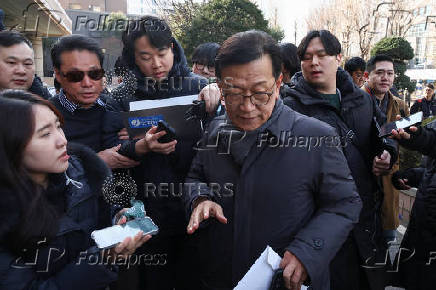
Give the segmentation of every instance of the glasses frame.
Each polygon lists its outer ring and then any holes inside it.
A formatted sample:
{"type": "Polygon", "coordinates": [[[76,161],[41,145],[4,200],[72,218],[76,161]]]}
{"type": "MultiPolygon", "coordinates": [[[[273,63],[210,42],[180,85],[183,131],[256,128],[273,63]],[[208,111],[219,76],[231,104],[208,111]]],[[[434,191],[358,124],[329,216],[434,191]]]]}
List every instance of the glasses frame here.
{"type": "Polygon", "coordinates": [[[61,75],[67,79],[69,81],[67,82],[75,83],[83,81],[85,74],[92,80],[96,81],[100,80],[104,77],[105,73],[104,69],[100,68],[101,69],[92,69],[94,70],[85,71],[75,70],[64,73],[65,72],[61,72],[61,75]],[[76,73],[81,74],[81,76],[80,80],[75,80],[73,76],[71,76],[71,73],[76,73]],[[91,75],[92,72],[96,72],[101,73],[101,77],[97,77],[97,78],[91,75]]]}
{"type": "Polygon", "coordinates": [[[206,66],[207,68],[210,72],[215,72],[215,67],[213,66],[211,66],[203,64],[196,62],[192,63],[198,68],[196,69],[203,70],[206,66]]]}
{"type": "Polygon", "coordinates": [[[235,103],[239,103],[240,105],[243,101],[243,98],[248,97],[250,98],[250,102],[255,106],[263,106],[269,103],[270,100],[272,95],[274,94],[274,86],[276,85],[276,81],[275,79],[273,84],[269,90],[272,90],[272,92],[257,92],[250,95],[236,94],[225,94],[221,88],[221,93],[224,99],[225,99],[225,103],[229,105],[233,105],[235,103]],[[253,96],[258,95],[260,94],[264,94],[268,95],[268,99],[267,100],[265,103],[260,103],[256,104],[253,100],[253,96]],[[240,98],[239,102],[228,102],[225,98],[229,96],[240,96],[240,98]]]}

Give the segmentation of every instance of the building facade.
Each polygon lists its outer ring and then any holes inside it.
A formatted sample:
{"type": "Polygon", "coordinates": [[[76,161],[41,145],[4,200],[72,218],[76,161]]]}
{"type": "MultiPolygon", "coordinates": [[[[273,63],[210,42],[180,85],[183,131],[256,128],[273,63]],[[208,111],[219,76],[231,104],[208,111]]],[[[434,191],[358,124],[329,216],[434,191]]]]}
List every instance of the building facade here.
{"type": "Polygon", "coordinates": [[[96,12],[121,12],[125,14],[127,13],[127,4],[128,0],[59,0],[59,1],[65,10],[80,10],[96,12]]]}

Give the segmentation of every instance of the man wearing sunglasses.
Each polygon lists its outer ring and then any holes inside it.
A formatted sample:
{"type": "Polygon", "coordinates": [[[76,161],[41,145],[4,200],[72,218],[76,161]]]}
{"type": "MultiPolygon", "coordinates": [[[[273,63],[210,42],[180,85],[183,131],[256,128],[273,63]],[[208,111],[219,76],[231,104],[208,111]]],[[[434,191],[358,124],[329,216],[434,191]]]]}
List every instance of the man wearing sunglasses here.
{"type": "Polygon", "coordinates": [[[287,289],[300,289],[303,283],[311,283],[314,289],[329,289],[329,263],[358,219],[361,203],[344,156],[339,146],[322,142],[309,149],[302,143],[319,138],[335,139],[336,133],[328,125],[297,113],[284,105],[279,95],[282,78],[282,64],[280,48],[270,35],[264,32],[252,30],[235,34],[224,42],[216,58],[216,70],[221,97],[226,106],[226,115],[214,119],[209,126],[209,133],[205,137],[205,146],[198,151],[186,181],[184,200],[190,219],[187,230],[190,235],[195,232],[202,247],[199,256],[201,268],[196,273],[201,279],[203,289],[233,289],[264,250],[268,244],[283,257],[280,264],[287,289]],[[303,141],[300,145],[293,142],[296,138],[303,141]],[[225,189],[230,185],[231,191],[225,189]]]}
{"type": "Polygon", "coordinates": [[[327,123],[337,131],[343,142],[342,148],[357,186],[357,190],[363,202],[363,207],[358,223],[332,262],[330,267],[331,275],[331,289],[379,290],[385,288],[387,282],[386,263],[387,246],[382,234],[381,209],[383,194],[376,177],[388,174],[398,155],[396,143],[392,140],[383,140],[378,137],[377,123],[381,124],[385,123],[385,117],[376,104],[374,99],[354,84],[350,75],[339,67],[341,59],[341,44],[333,34],[326,30],[310,31],[299,45],[297,52],[301,61],[302,71],[295,75],[296,81],[295,87],[286,91],[289,95],[283,101],[294,110],[327,123]]]}
{"type": "Polygon", "coordinates": [[[137,165],[139,163],[118,153],[120,146],[115,146],[111,148],[104,150],[103,141],[103,122],[107,110],[107,106],[101,98],[101,93],[103,89],[103,78],[105,73],[102,67],[103,57],[103,53],[97,42],[91,38],[79,35],[64,36],[54,45],[51,51],[51,56],[56,78],[61,86],[60,93],[51,100],[62,114],[65,120],[64,131],[68,141],[78,142],[91,147],[110,168],[129,168],[137,165]]]}

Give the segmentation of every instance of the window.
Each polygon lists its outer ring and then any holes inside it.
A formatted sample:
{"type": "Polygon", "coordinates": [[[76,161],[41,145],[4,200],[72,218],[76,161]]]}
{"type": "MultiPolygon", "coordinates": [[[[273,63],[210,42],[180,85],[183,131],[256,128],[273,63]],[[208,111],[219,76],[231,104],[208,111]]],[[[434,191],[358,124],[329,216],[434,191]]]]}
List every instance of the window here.
{"type": "Polygon", "coordinates": [[[419,10],[419,15],[423,16],[425,13],[425,7],[421,7],[419,10]]]}
{"type": "Polygon", "coordinates": [[[424,36],[425,30],[425,23],[421,23],[411,26],[411,27],[408,32],[408,35],[412,37],[420,37],[424,36]]]}
{"type": "Polygon", "coordinates": [[[426,8],[426,15],[427,15],[431,14],[431,10],[432,10],[430,5],[427,5],[426,8]]]}
{"type": "Polygon", "coordinates": [[[81,10],[81,5],[76,3],[70,3],[69,5],[69,9],[76,10],[81,10]]]}

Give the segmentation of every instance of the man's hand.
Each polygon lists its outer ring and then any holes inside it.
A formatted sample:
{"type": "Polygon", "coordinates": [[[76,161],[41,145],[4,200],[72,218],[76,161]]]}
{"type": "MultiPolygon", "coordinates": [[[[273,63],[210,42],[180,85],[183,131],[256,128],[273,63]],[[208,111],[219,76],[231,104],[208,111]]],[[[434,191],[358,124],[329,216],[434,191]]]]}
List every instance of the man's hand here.
{"type": "Polygon", "coordinates": [[[397,179],[397,184],[396,188],[402,190],[407,190],[411,189],[411,186],[407,185],[408,179],[397,179]]]}
{"type": "Polygon", "coordinates": [[[198,100],[204,100],[206,105],[206,110],[210,115],[214,114],[219,103],[221,94],[217,84],[213,83],[208,85],[201,90],[198,97],[198,100]]]}
{"type": "MultiPolygon", "coordinates": [[[[117,259],[128,259],[130,255],[131,255],[135,252],[137,248],[141,246],[151,238],[151,235],[147,235],[143,236],[143,232],[141,231],[133,237],[127,237],[124,241],[108,251],[103,254],[110,256],[113,261],[117,259]]],[[[116,216],[118,217],[117,225],[123,224],[127,222],[126,216],[120,217],[127,210],[126,208],[118,212],[116,216]]]]}
{"type": "Polygon", "coordinates": [[[200,200],[196,205],[193,210],[187,229],[187,233],[190,234],[194,233],[198,228],[201,222],[209,218],[210,217],[214,217],[222,223],[227,224],[227,219],[223,213],[222,207],[218,204],[209,200],[200,200]]]}
{"type": "Polygon", "coordinates": [[[373,170],[372,170],[374,175],[379,176],[388,174],[390,170],[390,163],[391,157],[389,152],[385,150],[384,150],[380,157],[379,156],[375,156],[373,162],[373,170]]]}
{"type": "MultiPolygon", "coordinates": [[[[393,129],[391,133],[393,138],[399,140],[409,140],[411,136],[410,135],[410,134],[405,131],[401,128],[397,130],[393,129]]],[[[418,130],[418,128],[414,126],[412,126],[408,129],[412,132],[417,132],[418,130]]]]}
{"type": "MultiPolygon", "coordinates": [[[[401,128],[397,130],[393,129],[391,133],[392,133],[392,138],[399,140],[409,140],[410,138],[410,134],[404,131],[405,130],[401,128]]],[[[418,128],[414,126],[412,126],[408,128],[412,132],[417,132],[418,130],[418,128]]],[[[400,120],[402,116],[398,115],[396,116],[396,120],[400,120]]]]}
{"type": "Polygon", "coordinates": [[[129,139],[129,135],[127,130],[128,129],[124,128],[122,129],[118,132],[118,136],[119,140],[127,140],[129,139]]]}
{"type": "Polygon", "coordinates": [[[283,274],[286,289],[296,290],[300,290],[302,284],[307,278],[307,272],[304,266],[296,256],[289,251],[285,251],[284,256],[280,264],[280,268],[284,269],[283,274]]]}
{"type": "Polygon", "coordinates": [[[116,168],[131,168],[139,165],[140,163],[127,157],[122,155],[117,152],[120,148],[121,144],[117,145],[117,146],[98,152],[97,155],[105,162],[108,167],[113,169],[116,168]]]}
{"type": "Polygon", "coordinates": [[[167,155],[174,151],[175,151],[175,147],[177,143],[177,139],[167,143],[159,143],[158,140],[160,137],[166,134],[166,131],[161,131],[156,134],[157,126],[152,126],[147,132],[144,138],[140,139],[135,145],[135,150],[138,155],[142,155],[148,153],[150,151],[167,155]]]}

